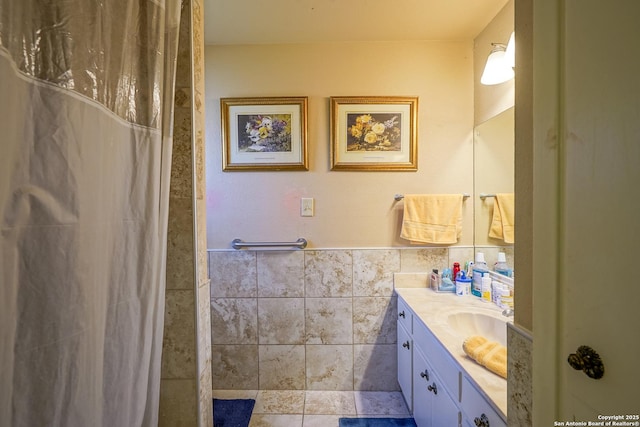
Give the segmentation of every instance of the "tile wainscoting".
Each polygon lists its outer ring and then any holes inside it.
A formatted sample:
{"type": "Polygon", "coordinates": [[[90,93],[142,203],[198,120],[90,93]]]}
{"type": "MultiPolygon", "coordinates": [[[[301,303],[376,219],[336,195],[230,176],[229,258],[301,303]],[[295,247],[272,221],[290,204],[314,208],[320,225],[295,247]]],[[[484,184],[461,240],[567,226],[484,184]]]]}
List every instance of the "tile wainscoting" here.
{"type": "Polygon", "coordinates": [[[209,274],[211,279],[212,377],[214,389],[243,390],[328,390],[395,391],[399,389],[396,378],[396,322],[397,304],[393,289],[393,274],[397,272],[427,272],[435,268],[442,269],[458,261],[462,265],[473,257],[473,247],[370,249],[331,249],[280,251],[210,250],[209,255],[209,274]]]}

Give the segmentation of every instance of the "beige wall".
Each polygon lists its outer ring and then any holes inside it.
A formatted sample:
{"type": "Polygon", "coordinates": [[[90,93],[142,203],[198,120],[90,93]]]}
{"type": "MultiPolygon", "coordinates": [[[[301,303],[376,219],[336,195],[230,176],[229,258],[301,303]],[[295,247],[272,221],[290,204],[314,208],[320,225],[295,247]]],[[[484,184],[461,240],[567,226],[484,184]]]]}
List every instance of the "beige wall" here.
{"type": "MultiPolygon", "coordinates": [[[[255,241],[278,241],[307,237],[312,248],[407,246],[407,242],[398,237],[403,204],[394,202],[395,193],[471,193],[473,189],[473,47],[471,41],[461,42],[397,42],[226,46],[206,46],[207,182],[207,212],[208,248],[213,249],[229,248],[233,238],[255,241]],[[329,96],[358,96],[391,95],[418,96],[418,172],[347,172],[329,171],[329,96]],[[220,98],[244,96],[309,96],[309,146],[310,170],[306,172],[221,172],[220,98]],[[316,214],[310,218],[300,217],[300,197],[314,197],[316,214]]],[[[463,232],[459,245],[473,245],[473,206],[469,199],[464,206],[463,232]]]]}

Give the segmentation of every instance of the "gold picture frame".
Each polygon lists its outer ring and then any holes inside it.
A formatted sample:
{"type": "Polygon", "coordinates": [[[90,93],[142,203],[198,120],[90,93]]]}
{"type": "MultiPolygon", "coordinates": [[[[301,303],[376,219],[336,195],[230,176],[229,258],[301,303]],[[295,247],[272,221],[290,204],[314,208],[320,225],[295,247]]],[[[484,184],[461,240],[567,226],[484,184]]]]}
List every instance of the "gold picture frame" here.
{"type": "Polygon", "coordinates": [[[330,97],[331,145],[331,170],[354,171],[417,171],[417,115],[418,97],[388,96],[354,97],[330,97]]]}
{"type": "Polygon", "coordinates": [[[224,171],[308,171],[307,130],[307,97],[245,97],[243,98],[221,98],[222,167],[224,171]]]}

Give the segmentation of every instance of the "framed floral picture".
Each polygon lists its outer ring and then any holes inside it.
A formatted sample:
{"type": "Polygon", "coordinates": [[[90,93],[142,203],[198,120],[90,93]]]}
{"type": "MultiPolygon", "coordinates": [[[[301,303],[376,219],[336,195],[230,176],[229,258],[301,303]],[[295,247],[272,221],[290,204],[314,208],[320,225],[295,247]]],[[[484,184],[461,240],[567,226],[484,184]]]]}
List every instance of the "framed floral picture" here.
{"type": "Polygon", "coordinates": [[[330,102],[331,136],[331,170],[368,171],[417,171],[417,115],[418,97],[331,97],[330,102]]]}
{"type": "Polygon", "coordinates": [[[223,151],[223,171],[281,171],[308,170],[307,133],[307,97],[255,97],[251,98],[221,98],[221,123],[223,151]]]}

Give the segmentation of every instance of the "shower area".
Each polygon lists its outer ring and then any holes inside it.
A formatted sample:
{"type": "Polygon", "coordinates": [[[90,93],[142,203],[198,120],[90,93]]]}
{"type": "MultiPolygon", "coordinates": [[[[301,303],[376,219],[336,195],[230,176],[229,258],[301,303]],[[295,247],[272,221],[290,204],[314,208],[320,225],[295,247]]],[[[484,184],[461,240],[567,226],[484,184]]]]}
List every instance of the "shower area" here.
{"type": "Polygon", "coordinates": [[[204,237],[204,207],[202,203],[203,149],[202,71],[190,65],[201,52],[202,1],[195,0],[120,0],[105,2],[62,0],[55,2],[0,0],[0,141],[0,283],[0,425],[133,426],[212,425],[210,355],[209,295],[204,237]]]}

